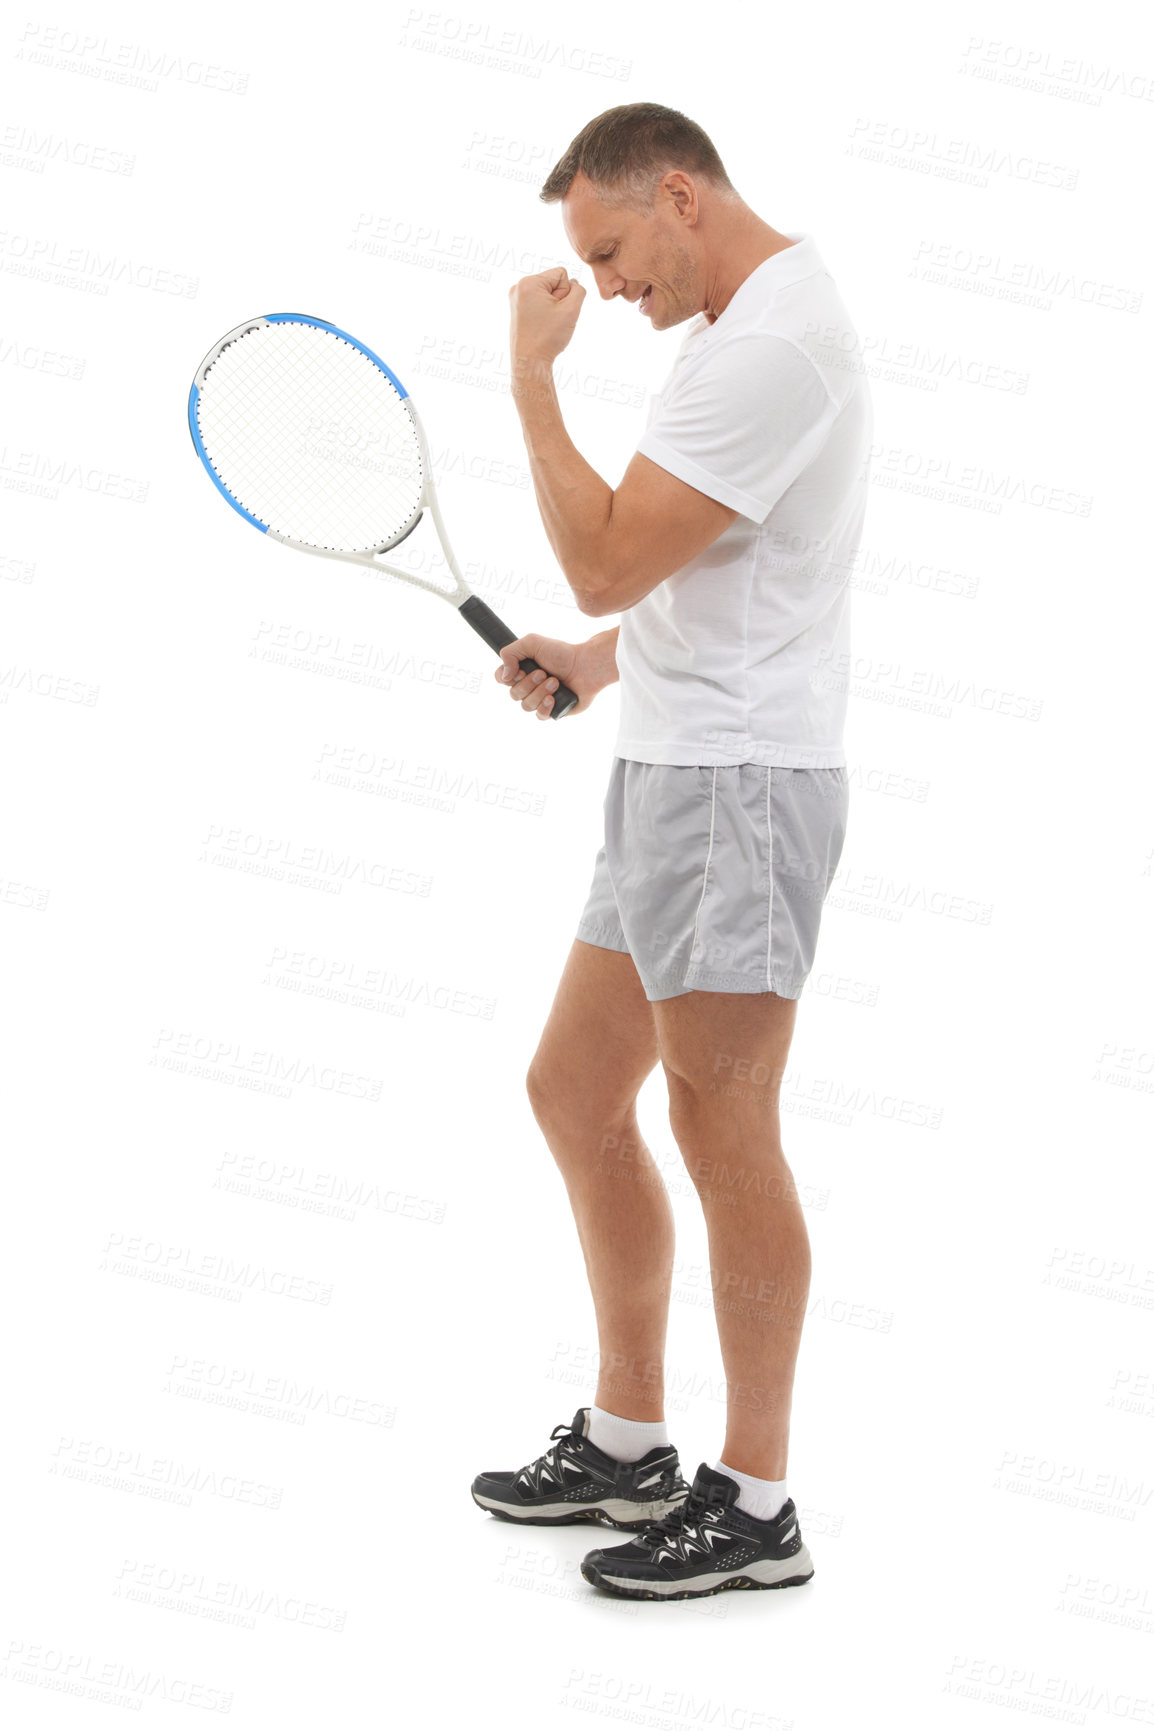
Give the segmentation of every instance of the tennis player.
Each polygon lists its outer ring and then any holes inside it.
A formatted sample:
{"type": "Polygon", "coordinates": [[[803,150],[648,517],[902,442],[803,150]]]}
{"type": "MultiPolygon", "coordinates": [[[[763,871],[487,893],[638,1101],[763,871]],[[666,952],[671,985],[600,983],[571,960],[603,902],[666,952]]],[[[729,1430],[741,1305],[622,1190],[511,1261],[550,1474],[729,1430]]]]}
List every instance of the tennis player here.
{"type": "Polygon", "coordinates": [[[621,623],[577,645],[528,634],[503,650],[497,676],[526,711],[547,720],[558,677],[581,696],[575,715],[620,678],[619,725],[589,896],[526,1082],[533,1112],[566,1183],[592,1291],[600,1342],[594,1401],[552,1432],[552,1447],[521,1469],[480,1473],[473,1500],[499,1517],[535,1524],[606,1519],[636,1536],[584,1558],[585,1579],[617,1595],[679,1599],[740,1587],[800,1585],[814,1572],[786,1480],[792,1384],[809,1289],[811,1249],[781,1137],[778,1100],[801,993],[814,961],[821,911],[844,844],[849,796],[843,734],[851,577],[864,523],[872,409],[849,315],[811,235],[775,230],[738,196],[709,137],[680,111],[640,102],[607,110],[584,127],[549,174],[539,197],[559,204],[566,237],[606,300],[621,298],[657,331],[687,325],[671,371],[618,487],[607,485],[568,438],[551,371],[572,336],[586,292],[561,266],[521,279],[511,291],[511,379],[543,525],[581,613],[621,623]],[[663,1416],[663,1364],[675,1237],[669,1197],[637,1124],[637,1094],[658,1061],[668,1082],[670,1126],[703,1206],[728,1408],[721,1454],[687,1486],[663,1416]],[[518,659],[531,655],[554,676],[520,674],[518,659]]]}

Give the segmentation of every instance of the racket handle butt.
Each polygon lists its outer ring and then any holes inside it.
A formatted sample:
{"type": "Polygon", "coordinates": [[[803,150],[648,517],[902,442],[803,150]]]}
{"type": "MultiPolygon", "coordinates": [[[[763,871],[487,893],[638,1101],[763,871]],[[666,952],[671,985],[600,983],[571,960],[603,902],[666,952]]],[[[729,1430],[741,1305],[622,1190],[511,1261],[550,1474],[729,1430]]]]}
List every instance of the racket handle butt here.
{"type": "MultiPolygon", "coordinates": [[[[473,595],[460,605],[459,612],[495,653],[518,638],[480,597],[473,595]]],[[[579,701],[579,696],[559,680],[551,713],[551,719],[559,720],[569,713],[579,701]]],[[[539,665],[531,656],[519,660],[520,671],[528,673],[538,669],[539,665]]]]}

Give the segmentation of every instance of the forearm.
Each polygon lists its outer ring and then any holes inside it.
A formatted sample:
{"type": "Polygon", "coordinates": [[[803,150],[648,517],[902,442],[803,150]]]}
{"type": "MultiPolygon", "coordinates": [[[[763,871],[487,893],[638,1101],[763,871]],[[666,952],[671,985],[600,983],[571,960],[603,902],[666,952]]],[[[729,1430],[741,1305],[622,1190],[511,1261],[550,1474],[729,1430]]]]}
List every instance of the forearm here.
{"type": "Polygon", "coordinates": [[[583,610],[604,578],[604,551],[612,509],[613,491],[575,448],[564,425],[550,363],[514,359],[511,394],[519,414],[538,506],[546,533],[562,571],[575,596],[578,607],[583,610]]]}

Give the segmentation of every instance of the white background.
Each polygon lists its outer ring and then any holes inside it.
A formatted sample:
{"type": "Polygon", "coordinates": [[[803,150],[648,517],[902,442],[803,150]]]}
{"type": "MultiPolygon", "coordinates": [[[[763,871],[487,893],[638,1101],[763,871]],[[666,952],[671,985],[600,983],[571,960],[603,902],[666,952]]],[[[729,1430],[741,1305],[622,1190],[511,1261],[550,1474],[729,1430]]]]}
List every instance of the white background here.
{"type": "MultiPolygon", "coordinates": [[[[1149,179],[1154,43],[1126,5],[711,9],[329,6],[296,13],[210,2],[191,9],[64,5],[4,23],[0,374],[3,810],[0,902],[6,1030],[6,1528],[0,1668],[14,1726],[180,1724],[217,1711],[241,1727],[500,1722],[518,1726],[784,1727],[1152,1723],[1150,1098],[1154,1080],[1148,939],[1154,830],[1148,798],[1149,179]],[[593,1593],[576,1567],[597,1529],[517,1532],[473,1507],[472,1475],[534,1457],[595,1389],[593,1314],[563,1186],[522,1090],[593,870],[619,699],[560,726],[525,716],[493,682],[494,657],[441,603],[399,583],[266,544],[215,497],[191,448],[184,415],[191,374],[215,338],[254,312],[310,311],[359,335],[392,364],[424,411],[446,521],[470,582],[516,630],[589,636],[541,530],[507,382],[508,286],[556,261],[592,286],[537,188],[576,131],[604,108],[646,99],[682,108],[711,133],[741,194],[776,228],[813,234],[869,348],[878,448],[854,608],[850,831],[782,1091],[785,1148],[806,1201],[815,1268],[795,1401],[789,1482],[818,1571],[807,1590],[640,1607],[593,1593]]],[[[616,484],[681,339],[592,294],[557,372],[567,426],[590,463],[616,484]]],[[[669,1133],[659,1069],[642,1094],[642,1128],[668,1176],[680,1231],[668,1364],[671,1431],[688,1473],[721,1450],[724,1398],[700,1210],[669,1133]]],[[[436,550],[423,524],[405,557],[436,550]]]]}

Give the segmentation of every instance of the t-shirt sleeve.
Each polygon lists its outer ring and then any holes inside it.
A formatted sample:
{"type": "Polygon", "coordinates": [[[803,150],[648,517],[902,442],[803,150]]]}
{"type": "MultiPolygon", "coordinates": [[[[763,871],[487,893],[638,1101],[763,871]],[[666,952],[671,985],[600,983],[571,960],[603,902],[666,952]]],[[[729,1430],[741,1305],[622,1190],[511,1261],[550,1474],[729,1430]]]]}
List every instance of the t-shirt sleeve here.
{"type": "Polygon", "coordinates": [[[788,340],[771,333],[751,331],[738,334],[708,350],[686,369],[688,376],[675,375],[636,449],[679,479],[760,524],[789,487],[820,451],[839,411],[813,361],[788,340]]]}

